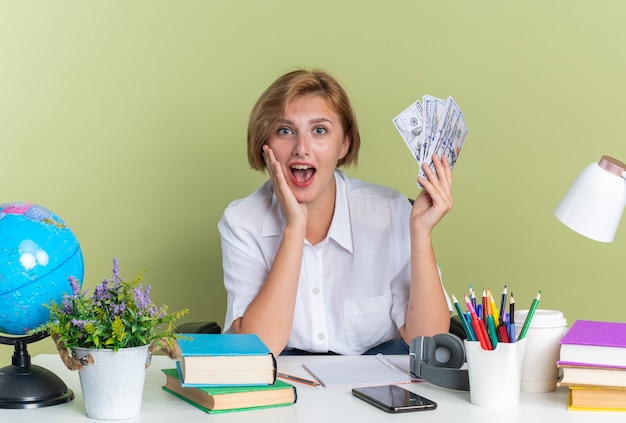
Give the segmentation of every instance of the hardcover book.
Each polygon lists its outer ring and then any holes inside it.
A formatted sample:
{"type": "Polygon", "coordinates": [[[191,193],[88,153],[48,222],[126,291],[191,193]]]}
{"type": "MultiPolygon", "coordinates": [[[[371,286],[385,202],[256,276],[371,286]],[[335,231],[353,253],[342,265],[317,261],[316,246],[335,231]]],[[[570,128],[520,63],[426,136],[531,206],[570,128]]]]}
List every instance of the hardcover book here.
{"type": "Polygon", "coordinates": [[[626,390],[618,388],[584,387],[570,387],[568,409],[572,410],[605,411],[626,411],[626,390]]]}
{"type": "Polygon", "coordinates": [[[161,369],[166,376],[166,382],[162,389],[208,413],[214,413],[249,410],[259,408],[286,406],[294,404],[297,399],[296,387],[278,379],[273,385],[257,386],[230,386],[208,387],[183,387],[180,382],[177,369],[161,369]]]}
{"type": "Polygon", "coordinates": [[[565,362],[619,367],[626,366],[626,323],[581,320],[577,320],[561,339],[560,356],[560,361],[565,362]]]}
{"type": "Polygon", "coordinates": [[[276,359],[269,349],[256,334],[182,334],[183,338],[178,340],[181,351],[181,359],[177,362],[183,386],[200,385],[272,385],[276,380],[276,359]]]}
{"type": "Polygon", "coordinates": [[[557,365],[561,370],[561,377],[559,380],[559,386],[591,386],[614,387],[621,387],[626,388],[626,368],[622,367],[611,367],[592,365],[584,365],[576,363],[571,363],[559,361],[557,365]]]}

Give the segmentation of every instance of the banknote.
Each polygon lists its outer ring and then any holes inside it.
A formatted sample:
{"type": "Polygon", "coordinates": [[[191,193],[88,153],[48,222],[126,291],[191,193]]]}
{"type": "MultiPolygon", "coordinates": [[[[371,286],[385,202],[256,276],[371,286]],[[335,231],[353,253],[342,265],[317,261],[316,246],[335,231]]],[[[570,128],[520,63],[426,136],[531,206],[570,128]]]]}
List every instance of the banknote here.
{"type": "Polygon", "coordinates": [[[422,143],[423,110],[419,100],[408,107],[393,120],[396,127],[400,133],[407,146],[417,161],[419,162],[420,150],[422,143]]]}
{"type": "Polygon", "coordinates": [[[423,175],[422,163],[430,163],[433,155],[436,149],[436,142],[439,138],[438,135],[441,130],[441,125],[445,111],[446,101],[429,95],[423,96],[424,108],[424,130],[425,134],[424,139],[424,145],[422,149],[422,154],[418,163],[420,164],[420,175],[423,175]]]}
{"type": "Polygon", "coordinates": [[[421,103],[418,99],[393,119],[394,124],[419,166],[419,175],[425,177],[422,164],[426,163],[435,171],[432,159],[433,155],[446,156],[452,169],[456,163],[466,138],[468,131],[464,116],[459,106],[450,95],[447,99],[443,99],[428,95],[423,95],[421,103]]]}

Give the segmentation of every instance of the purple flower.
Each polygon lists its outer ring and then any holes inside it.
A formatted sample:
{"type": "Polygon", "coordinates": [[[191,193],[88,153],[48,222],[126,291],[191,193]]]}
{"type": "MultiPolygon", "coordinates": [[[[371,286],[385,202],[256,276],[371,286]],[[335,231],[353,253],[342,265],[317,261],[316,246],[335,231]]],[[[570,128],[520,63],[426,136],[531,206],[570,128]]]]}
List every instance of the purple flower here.
{"type": "Polygon", "coordinates": [[[115,258],[113,260],[113,281],[115,285],[116,288],[121,280],[121,279],[119,275],[119,267],[118,260],[119,259],[115,258]]]}
{"type": "Polygon", "coordinates": [[[89,321],[83,320],[75,319],[71,319],[71,324],[79,329],[83,330],[88,322],[89,321]]]}
{"type": "Polygon", "coordinates": [[[96,286],[93,296],[94,301],[98,302],[99,301],[104,301],[111,298],[111,296],[108,287],[108,280],[104,279],[100,285],[96,286]]]}
{"type": "Polygon", "coordinates": [[[113,316],[122,315],[126,309],[126,304],[122,303],[123,304],[112,304],[111,307],[111,312],[113,316]]]}
{"type": "Polygon", "coordinates": [[[75,297],[76,296],[80,294],[80,284],[76,277],[72,276],[69,276],[68,281],[70,282],[71,290],[72,288],[72,293],[75,297]]]}
{"type": "Polygon", "coordinates": [[[62,303],[61,312],[65,315],[71,315],[73,312],[73,302],[71,298],[65,297],[62,303]]]}
{"type": "Polygon", "coordinates": [[[142,293],[142,285],[139,285],[139,287],[134,288],[134,300],[138,307],[139,314],[141,314],[151,305],[151,301],[149,295],[151,288],[150,284],[146,288],[142,293]]]}

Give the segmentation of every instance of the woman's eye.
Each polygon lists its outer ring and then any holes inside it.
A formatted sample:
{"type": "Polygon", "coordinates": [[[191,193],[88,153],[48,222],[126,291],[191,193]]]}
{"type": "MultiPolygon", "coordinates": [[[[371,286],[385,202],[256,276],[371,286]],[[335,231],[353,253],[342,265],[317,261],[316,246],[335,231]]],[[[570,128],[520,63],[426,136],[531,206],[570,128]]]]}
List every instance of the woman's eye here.
{"type": "Polygon", "coordinates": [[[322,135],[326,133],[326,128],[322,127],[315,127],[312,132],[316,135],[322,135]]]}
{"type": "Polygon", "coordinates": [[[278,132],[278,135],[290,135],[294,133],[288,128],[284,127],[283,128],[279,128],[277,132],[278,132]]]}

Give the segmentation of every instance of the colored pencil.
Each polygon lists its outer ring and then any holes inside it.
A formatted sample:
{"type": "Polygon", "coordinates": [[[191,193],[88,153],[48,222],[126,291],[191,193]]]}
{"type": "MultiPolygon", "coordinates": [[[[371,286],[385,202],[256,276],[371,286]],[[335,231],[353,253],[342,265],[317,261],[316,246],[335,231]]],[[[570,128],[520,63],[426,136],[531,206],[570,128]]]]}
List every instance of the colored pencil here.
{"type": "Polygon", "coordinates": [[[490,342],[485,328],[482,324],[482,320],[478,319],[475,311],[471,303],[466,294],[464,294],[464,297],[468,311],[470,312],[471,318],[471,323],[475,334],[478,341],[480,342],[481,346],[484,350],[491,350],[490,342]]]}
{"type": "Polygon", "coordinates": [[[540,290],[535,298],[532,303],[521,330],[520,334],[518,338],[518,341],[524,338],[525,337],[536,309],[540,300],[540,298],[541,290],[540,290]]]}
{"type": "Polygon", "coordinates": [[[468,339],[471,341],[476,341],[477,339],[475,337],[473,332],[469,327],[466,320],[465,319],[464,314],[461,309],[457,299],[456,298],[453,293],[452,297],[453,301],[453,304],[457,313],[459,317],[464,330],[466,334],[468,339]]]}
{"type": "Polygon", "coordinates": [[[490,314],[494,317],[494,322],[497,326],[499,324],[499,313],[493,294],[490,289],[488,289],[488,293],[490,306],[491,307],[490,314]]]}
{"type": "Polygon", "coordinates": [[[487,295],[487,291],[483,288],[482,295],[482,314],[481,318],[486,321],[486,318],[491,312],[489,300],[487,295]]]}
{"type": "Polygon", "coordinates": [[[487,330],[491,344],[492,348],[494,349],[497,347],[498,341],[497,329],[496,328],[494,317],[493,315],[489,315],[488,314],[486,323],[487,327],[487,330]]]}
{"type": "Polygon", "coordinates": [[[312,386],[317,386],[320,384],[319,383],[313,380],[308,379],[297,376],[292,375],[280,372],[277,372],[277,377],[279,378],[301,383],[312,386]]]}

